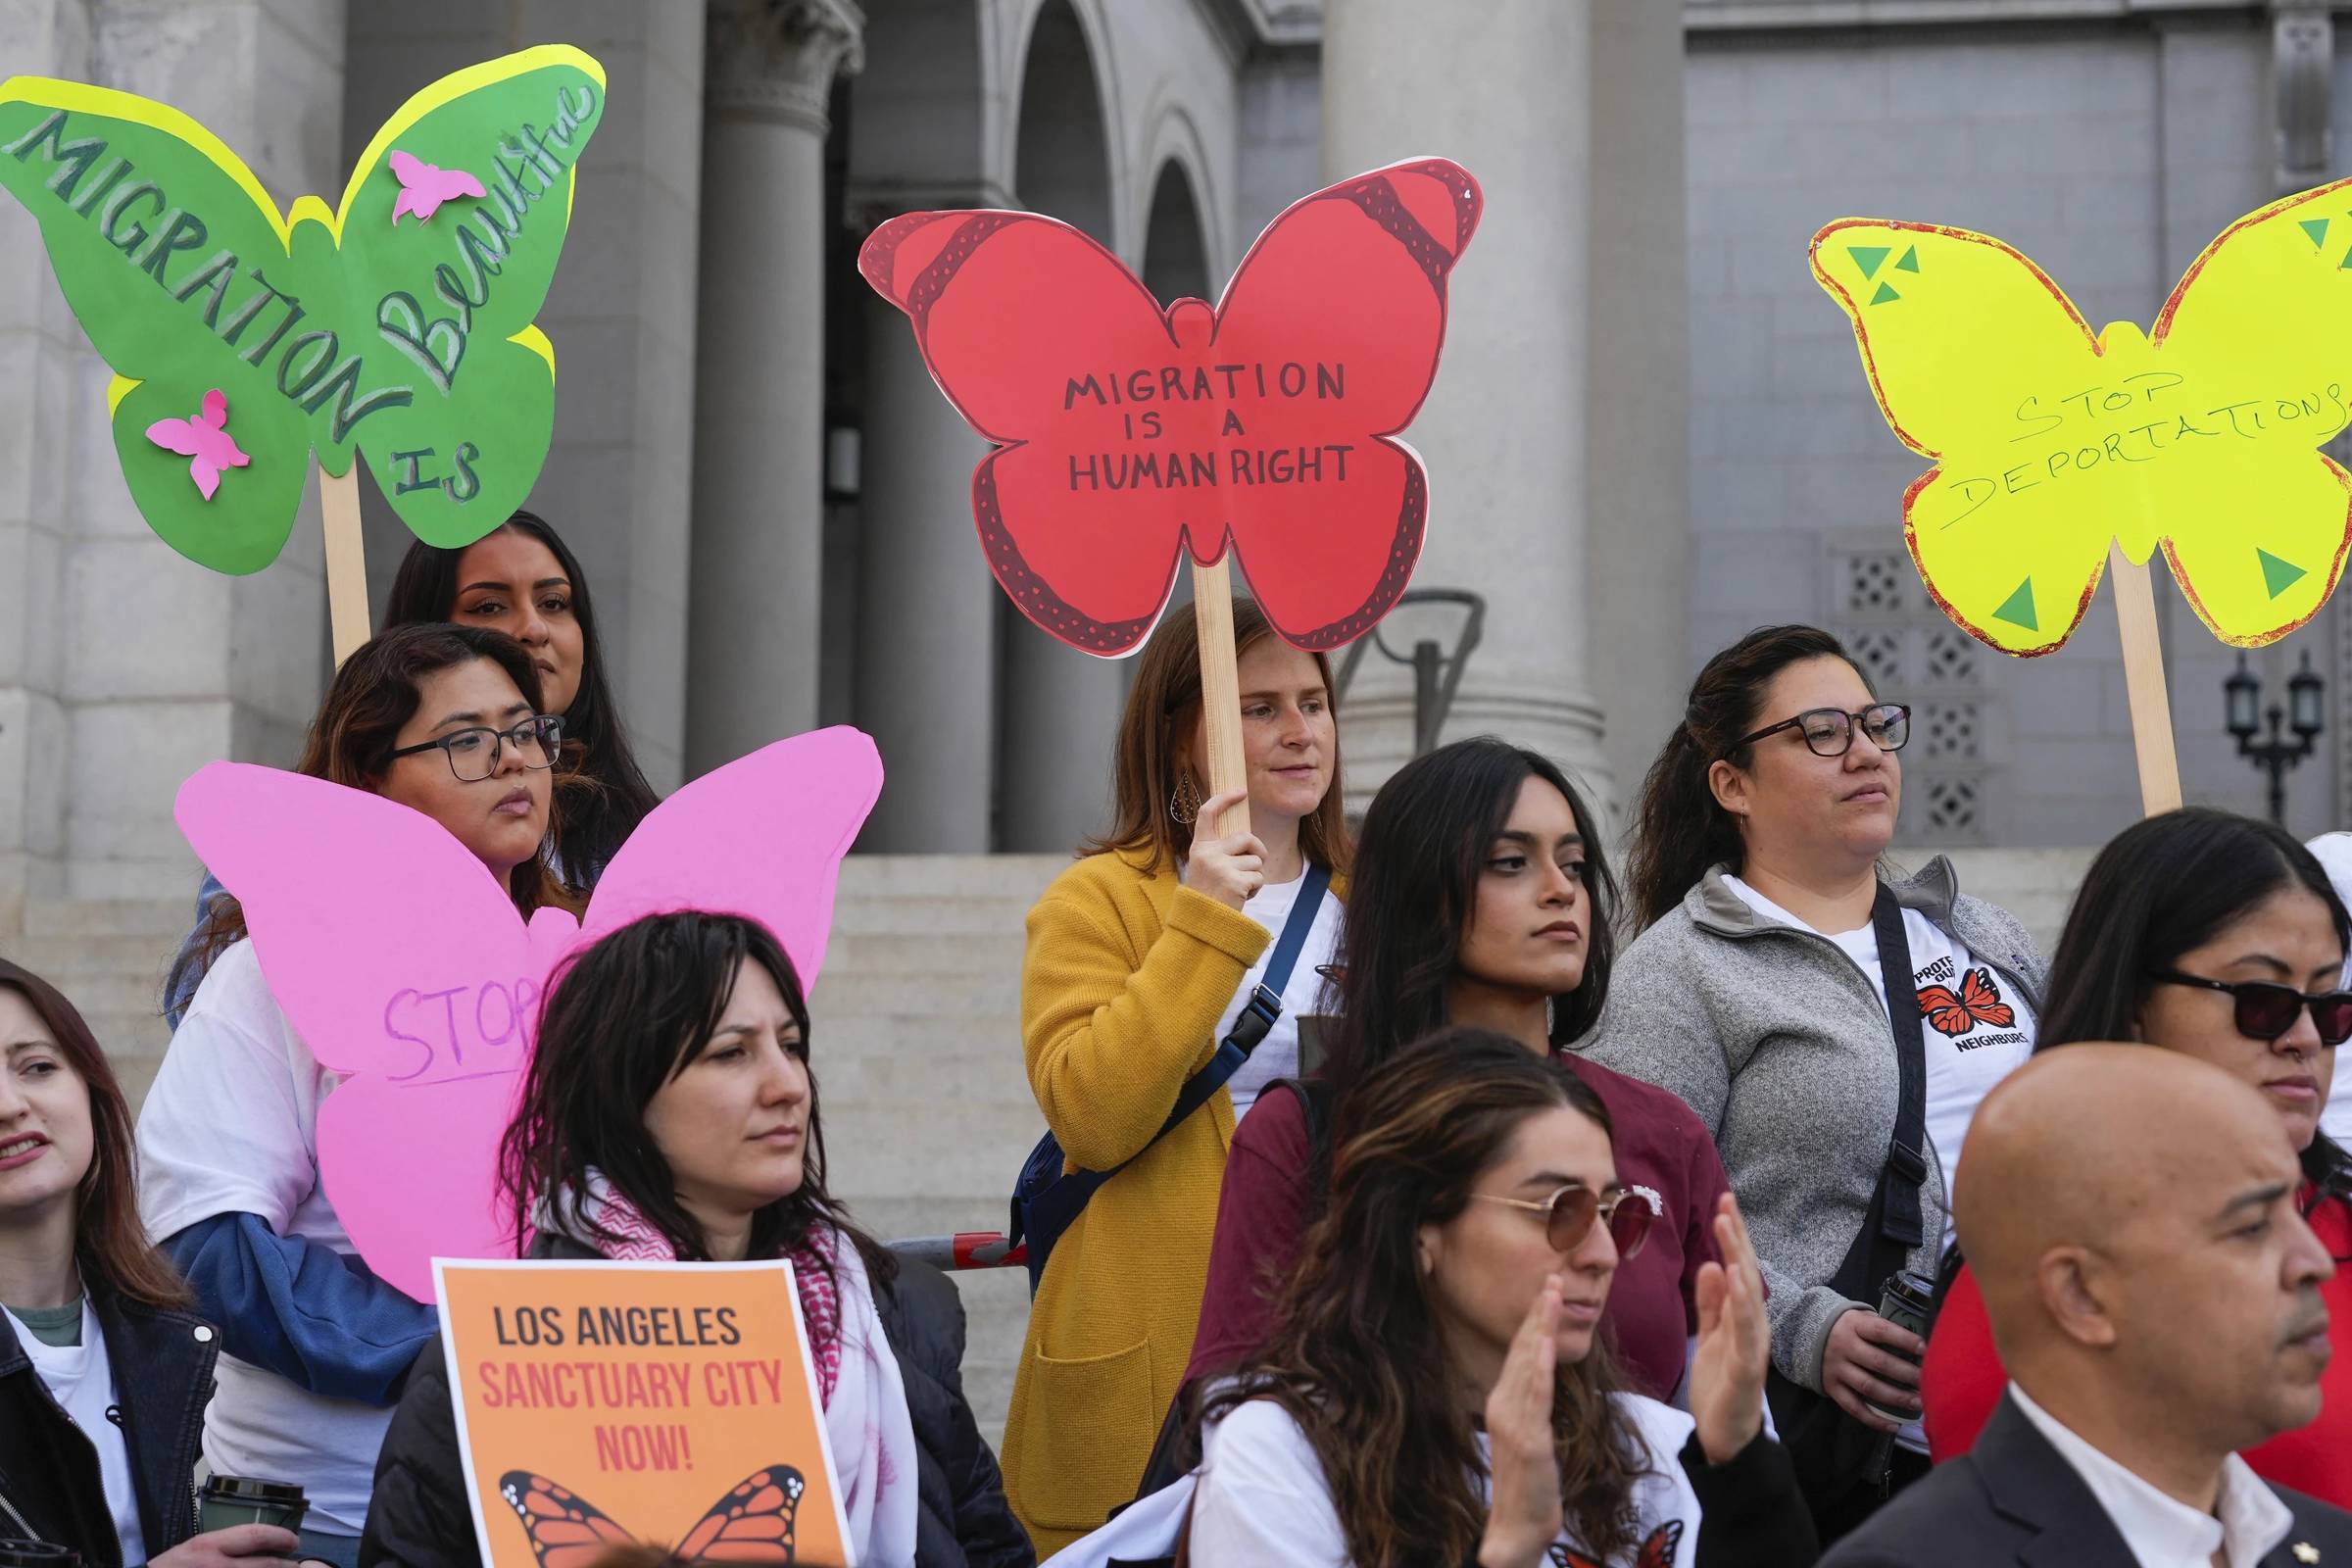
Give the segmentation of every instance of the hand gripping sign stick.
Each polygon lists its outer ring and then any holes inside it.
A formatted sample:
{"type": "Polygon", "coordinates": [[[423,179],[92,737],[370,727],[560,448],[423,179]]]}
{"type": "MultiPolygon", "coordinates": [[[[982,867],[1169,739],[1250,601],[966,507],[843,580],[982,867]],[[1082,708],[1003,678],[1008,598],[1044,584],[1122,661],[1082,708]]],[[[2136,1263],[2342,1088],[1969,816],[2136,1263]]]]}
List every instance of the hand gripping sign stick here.
{"type": "Polygon", "coordinates": [[[524,502],[544,464],[553,427],[554,350],[531,321],[547,295],[572,208],[577,161],[603,113],[605,74],[595,60],[572,47],[549,44],[447,75],[411,98],[371,139],[334,211],[308,195],[283,215],[248,166],[200,123],[164,104],[84,83],[22,76],[0,83],[0,183],[36,218],[60,287],[114,377],[108,403],[118,456],[134,502],[156,534],[191,560],[223,573],[254,573],[273,562],[290,534],[313,452],[318,466],[334,646],[338,662],[369,635],[355,458],[364,455],[397,515],[427,544],[457,549],[489,533],[524,502]]]}
{"type": "MultiPolygon", "coordinates": [[[[1031,621],[1069,646],[1098,657],[1125,657],[1143,644],[1164,609],[1180,558],[1193,563],[1211,796],[1246,787],[1231,603],[1231,565],[1238,559],[1277,634],[1302,650],[1326,652],[1369,631],[1403,593],[1423,544],[1430,493],[1423,465],[1398,438],[1430,390],[1443,338],[1449,274],[1477,225],[1484,198],[1469,173],[1445,159],[1416,159],[1347,180],[1294,203],[1256,240],[1216,306],[1187,298],[1163,307],[1112,254],[1076,228],[1037,214],[998,211],[916,212],[882,224],[863,245],[859,266],[870,284],[907,315],[928,368],[951,403],[993,447],[973,473],[973,509],[983,551],[999,583],[1031,621]]],[[[1210,826],[1219,835],[1248,831],[1246,805],[1210,826]]]]}
{"type": "Polygon", "coordinates": [[[1997,651],[2032,658],[2061,649],[2086,612],[2103,571],[2112,564],[2144,810],[2151,815],[2181,804],[2148,563],[2159,547],[2189,607],[2225,644],[2264,647],[2310,621],[2335,587],[2352,547],[2352,475],[2318,450],[2352,421],[2352,231],[2345,181],[2273,203],[2230,225],[2192,264],[2147,333],[2126,321],[2096,333],[2050,278],[2018,251],[1992,237],[1936,225],[1847,218],[1823,227],[1811,242],[1812,271],[1851,319],[1873,393],[1899,439],[1935,464],[1904,495],[1905,537],[1928,591],[1955,622],[1997,651]]]}

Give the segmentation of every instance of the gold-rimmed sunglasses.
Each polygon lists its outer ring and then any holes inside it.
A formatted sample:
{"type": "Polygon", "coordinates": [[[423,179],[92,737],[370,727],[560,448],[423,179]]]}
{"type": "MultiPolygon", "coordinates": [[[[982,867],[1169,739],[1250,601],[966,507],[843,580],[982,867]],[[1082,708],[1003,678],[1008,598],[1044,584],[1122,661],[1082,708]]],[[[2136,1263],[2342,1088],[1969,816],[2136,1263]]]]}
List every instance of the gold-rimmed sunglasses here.
{"type": "Polygon", "coordinates": [[[1546,1242],[1556,1251],[1566,1254],[1582,1245],[1596,1220],[1606,1225],[1621,1262],[1639,1253],[1658,1213],[1647,1192],[1624,1188],[1612,1189],[1605,1197],[1581,1183],[1562,1186],[1544,1200],[1528,1200],[1491,1194],[1471,1194],[1472,1199],[1506,1205],[1544,1215],[1546,1242]]]}

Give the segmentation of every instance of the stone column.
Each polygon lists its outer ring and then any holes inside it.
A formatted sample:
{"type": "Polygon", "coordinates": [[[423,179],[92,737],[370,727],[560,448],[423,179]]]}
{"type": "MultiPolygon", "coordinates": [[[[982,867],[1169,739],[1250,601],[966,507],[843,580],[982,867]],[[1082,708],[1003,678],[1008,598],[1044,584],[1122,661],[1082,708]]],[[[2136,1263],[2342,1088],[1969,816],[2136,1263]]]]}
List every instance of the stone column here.
{"type": "MultiPolygon", "coordinates": [[[[13,201],[0,201],[0,934],[18,918],[22,900],[192,898],[198,870],[171,815],[174,793],[189,772],[221,758],[292,766],[327,672],[322,557],[316,486],[308,486],[288,543],[275,564],[247,577],[218,575],[179,556],[152,532],[130,500],[109,431],[105,394],[110,375],[66,307],[32,219],[13,201]]],[[[194,117],[245,159],[275,199],[340,191],[346,169],[340,146],[345,24],[341,7],[282,7],[265,0],[229,0],[195,8],[120,0],[1,7],[17,66],[157,98],[194,117]]],[[[119,1018],[108,1014],[101,1036],[120,1047],[119,1018]]]]}
{"type": "Polygon", "coordinates": [[[970,494],[972,468],[987,448],[933,383],[903,312],[869,289],[859,527],[860,561],[856,680],[858,723],[874,737],[885,760],[886,784],[859,843],[866,850],[903,853],[985,853],[991,848],[998,600],[975,535],[970,494]]]}
{"type": "MultiPolygon", "coordinates": [[[[1108,827],[1114,739],[1125,691],[1126,663],[1077,652],[1033,625],[1005,599],[999,610],[1004,648],[1004,715],[999,782],[1001,849],[1017,854],[1073,850],[1081,838],[1108,827]]],[[[1178,573],[1189,581],[1189,566],[1178,573]]]]}
{"type": "MultiPolygon", "coordinates": [[[[1494,732],[1544,752],[1609,794],[1599,749],[1603,713],[1591,688],[1586,514],[1587,300],[1591,170],[1592,0],[1492,0],[1433,26],[1425,0],[1329,0],[1323,49],[1323,174],[1332,179],[1433,151],[1456,159],[1480,179],[1489,203],[1479,232],[1451,277],[1449,328],[1434,391],[1406,435],[1431,472],[1432,515],[1415,585],[1471,588],[1487,597],[1488,621],[1449,714],[1448,737],[1494,732]]],[[[1350,804],[1357,807],[1411,750],[1410,696],[1403,674],[1369,655],[1349,706],[1346,742],[1350,804]]]]}
{"type": "Polygon", "coordinates": [[[1619,3],[1594,7],[1592,42],[1589,320],[1589,412],[1586,435],[1590,581],[1605,586],[1588,597],[1591,688],[1608,694],[1609,715],[1602,755],[1616,785],[1615,825],[1628,827],[1632,795],[1683,710],[1690,676],[1689,557],[1689,300],[1682,16],[1678,6],[1619,3]]]}
{"type": "Polygon", "coordinates": [[[854,0],[709,0],[702,198],[686,772],[696,775],[816,723],[821,562],[824,234],[824,142],[831,82],[861,65],[862,13],[854,0]]]}
{"type": "MultiPolygon", "coordinates": [[[[55,896],[64,881],[64,817],[68,761],[67,663],[62,610],[67,551],[67,490],[75,426],[104,426],[101,369],[83,364],[91,357],[53,279],[35,220],[13,201],[0,200],[0,429],[9,432],[0,448],[0,941],[18,931],[25,896],[55,896]]],[[[88,63],[87,17],[80,7],[58,4],[30,7],[27,32],[14,40],[23,71],[64,76],[81,75],[88,63]]]]}

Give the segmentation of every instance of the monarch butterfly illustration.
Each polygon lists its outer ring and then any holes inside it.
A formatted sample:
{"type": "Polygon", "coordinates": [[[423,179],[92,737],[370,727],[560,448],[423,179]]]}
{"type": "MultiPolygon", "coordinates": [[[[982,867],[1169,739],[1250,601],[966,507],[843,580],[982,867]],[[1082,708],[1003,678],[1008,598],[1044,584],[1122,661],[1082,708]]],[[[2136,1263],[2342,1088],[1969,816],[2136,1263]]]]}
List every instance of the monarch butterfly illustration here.
{"type": "MultiPolygon", "coordinates": [[[[1685,1529],[1683,1521],[1673,1520],[1662,1524],[1642,1544],[1635,1560],[1635,1568],[1671,1568],[1685,1529]]],[[[1556,1542],[1550,1549],[1550,1559],[1555,1568],[1607,1568],[1604,1564],[1581,1554],[1556,1542]]]]}
{"type": "Polygon", "coordinates": [[[1964,1035],[1980,1025],[2007,1028],[2015,1023],[2014,1009],[2002,1001],[1989,969],[1980,967],[1969,970],[1962,978],[1958,994],[1943,986],[1931,986],[1917,993],[1925,1021],[1948,1038],[1964,1035]]]}
{"type": "MultiPolygon", "coordinates": [[[[790,1564],[796,1561],[795,1528],[798,1504],[807,1487],[801,1472],[791,1466],[777,1465],[760,1469],[732,1489],[688,1530],[672,1549],[675,1556],[687,1562],[731,1562],[790,1564]]],[[[611,1546],[635,1543],[637,1538],[584,1498],[543,1477],[520,1470],[504,1473],[498,1488],[524,1527],[537,1562],[544,1568],[584,1568],[611,1546]]]]}

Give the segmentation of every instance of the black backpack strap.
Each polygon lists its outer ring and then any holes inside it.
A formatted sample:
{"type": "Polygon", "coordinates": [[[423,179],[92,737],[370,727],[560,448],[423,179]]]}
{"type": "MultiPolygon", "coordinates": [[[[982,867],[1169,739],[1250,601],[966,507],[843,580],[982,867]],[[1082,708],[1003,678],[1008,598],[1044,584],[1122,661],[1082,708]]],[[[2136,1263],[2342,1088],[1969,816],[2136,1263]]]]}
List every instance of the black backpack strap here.
{"type": "Polygon", "coordinates": [[[1920,1190],[1929,1175],[1925,1124],[1926,1066],[1923,1022],[1901,906],[1883,881],[1878,888],[1872,918],[1897,1059],[1899,1079],[1897,1115],[1879,1183],[1878,1242],[1863,1295],[1854,1298],[1873,1301],[1884,1282],[1925,1239],[1920,1190]]]}
{"type": "MultiPolygon", "coordinates": [[[[1314,922],[1330,881],[1329,867],[1311,864],[1282,929],[1263,975],[1207,1066],[1188,1081],[1153,1143],[1193,1114],[1232,1078],[1283,1014],[1282,996],[1314,922]]],[[[1104,1180],[1150,1149],[1151,1145],[1104,1176],[1104,1180]]]]}
{"type": "Polygon", "coordinates": [[[1065,1155],[1051,1131],[1042,1138],[1026,1161],[1011,1200],[1007,1240],[1029,1244],[1033,1291],[1043,1272],[1043,1256],[1097,1191],[1202,1106],[1234,1076],[1283,1013],[1281,995],[1295,969],[1330,884],[1329,866],[1310,864],[1260,981],[1207,1065],[1186,1081],[1166,1120],[1142,1149],[1108,1171],[1063,1170],[1065,1155]]]}

